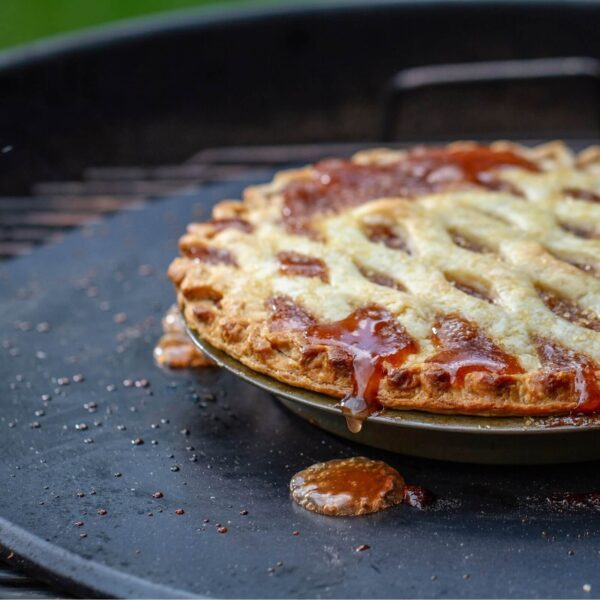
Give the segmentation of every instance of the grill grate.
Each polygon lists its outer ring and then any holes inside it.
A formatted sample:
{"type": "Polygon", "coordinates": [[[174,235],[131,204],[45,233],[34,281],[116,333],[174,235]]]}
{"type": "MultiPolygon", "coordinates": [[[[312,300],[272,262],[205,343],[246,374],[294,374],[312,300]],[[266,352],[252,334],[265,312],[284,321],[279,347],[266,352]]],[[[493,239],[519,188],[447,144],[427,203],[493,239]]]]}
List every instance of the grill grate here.
{"type": "Polygon", "coordinates": [[[66,230],[93,222],[103,215],[122,210],[135,210],[141,208],[145,203],[162,196],[180,193],[207,184],[246,178],[254,170],[312,162],[328,156],[348,156],[358,148],[355,144],[328,144],[322,145],[278,146],[254,146],[204,149],[182,164],[151,167],[92,167],[87,169],[79,181],[51,181],[34,183],[30,196],[16,197],[0,197],[0,260],[30,253],[37,245],[59,241],[66,230]]]}

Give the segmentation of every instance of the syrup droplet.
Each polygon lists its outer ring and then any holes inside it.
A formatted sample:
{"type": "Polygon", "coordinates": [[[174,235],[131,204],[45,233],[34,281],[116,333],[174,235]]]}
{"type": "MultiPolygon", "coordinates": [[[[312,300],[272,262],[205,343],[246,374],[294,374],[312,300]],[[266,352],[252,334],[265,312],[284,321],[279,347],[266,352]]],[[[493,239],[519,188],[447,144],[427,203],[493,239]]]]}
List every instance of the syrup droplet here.
{"type": "Polygon", "coordinates": [[[347,459],[336,459],[313,465],[295,475],[290,482],[291,495],[294,501],[307,510],[330,516],[358,516],[383,510],[402,502],[404,493],[404,479],[397,471],[382,461],[375,461],[361,456],[347,459]]]}
{"type": "Polygon", "coordinates": [[[459,385],[463,383],[465,377],[468,373],[481,371],[504,375],[524,373],[516,357],[506,353],[481,331],[476,324],[456,314],[450,314],[437,319],[432,328],[434,344],[439,351],[425,361],[440,367],[449,374],[452,384],[459,385]]]}

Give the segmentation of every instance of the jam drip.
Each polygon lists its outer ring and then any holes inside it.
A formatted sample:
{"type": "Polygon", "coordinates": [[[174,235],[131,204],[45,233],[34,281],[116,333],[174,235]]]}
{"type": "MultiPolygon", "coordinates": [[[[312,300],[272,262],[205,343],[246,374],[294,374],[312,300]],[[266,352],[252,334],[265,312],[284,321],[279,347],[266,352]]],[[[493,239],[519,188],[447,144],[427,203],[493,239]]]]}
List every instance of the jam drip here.
{"type": "Polygon", "coordinates": [[[578,326],[600,332],[600,319],[589,310],[579,306],[576,302],[558,295],[549,290],[538,288],[537,290],[540,298],[551,311],[558,316],[578,326]]]}
{"type": "Polygon", "coordinates": [[[578,396],[578,404],[575,412],[582,413],[590,413],[600,410],[600,365],[587,355],[564,347],[555,341],[539,338],[537,342],[537,351],[544,368],[549,371],[549,375],[558,371],[573,372],[575,389],[578,396]]]}
{"type": "Polygon", "coordinates": [[[328,274],[327,265],[320,259],[309,256],[292,251],[282,251],[277,254],[279,262],[279,272],[284,275],[291,276],[316,277],[320,278],[324,283],[328,283],[328,274]]]}
{"type": "Polygon", "coordinates": [[[394,469],[382,461],[375,461],[361,456],[347,459],[337,459],[315,464],[295,474],[290,483],[291,494],[294,501],[307,510],[330,516],[357,516],[380,511],[403,502],[405,484],[402,476],[394,469]]]}
{"type": "Polygon", "coordinates": [[[432,328],[434,345],[439,351],[425,361],[440,367],[449,374],[452,385],[461,385],[469,372],[487,372],[500,375],[520,374],[524,372],[516,357],[506,353],[484,334],[476,324],[456,314],[450,314],[438,318],[432,328]]]}
{"type": "Polygon", "coordinates": [[[337,348],[352,359],[352,392],[341,401],[342,410],[346,417],[351,431],[358,432],[364,419],[381,408],[378,397],[380,383],[386,372],[386,363],[395,367],[400,366],[406,359],[408,355],[418,351],[418,344],[408,334],[401,324],[384,309],[377,306],[369,306],[357,310],[341,321],[331,323],[311,325],[306,331],[307,342],[337,348]]]}
{"type": "Polygon", "coordinates": [[[514,192],[513,186],[500,180],[491,171],[505,167],[516,167],[532,171],[540,170],[535,164],[511,151],[498,151],[485,146],[474,146],[469,148],[417,148],[409,152],[405,158],[386,165],[361,165],[349,160],[327,160],[316,164],[309,179],[291,182],[284,190],[284,204],[282,214],[285,225],[290,232],[302,234],[311,233],[310,220],[313,215],[334,213],[344,208],[352,207],[374,199],[391,196],[414,197],[430,193],[480,186],[493,190],[514,192]]]}

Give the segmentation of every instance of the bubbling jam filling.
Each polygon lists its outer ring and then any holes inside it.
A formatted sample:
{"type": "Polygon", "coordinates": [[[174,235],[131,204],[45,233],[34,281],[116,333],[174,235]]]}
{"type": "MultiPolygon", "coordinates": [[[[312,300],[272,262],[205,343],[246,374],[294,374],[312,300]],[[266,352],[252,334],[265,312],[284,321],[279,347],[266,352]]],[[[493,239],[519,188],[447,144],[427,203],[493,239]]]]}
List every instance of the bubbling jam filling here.
{"type": "Polygon", "coordinates": [[[302,254],[292,251],[282,251],[277,254],[279,265],[279,272],[284,275],[290,276],[317,277],[321,279],[324,283],[328,283],[328,274],[327,265],[320,259],[302,254]]]}
{"type": "Polygon", "coordinates": [[[578,326],[600,332],[600,319],[589,310],[580,306],[575,302],[559,295],[547,289],[537,288],[538,294],[540,298],[551,311],[558,316],[578,326]]]}
{"type": "Polygon", "coordinates": [[[567,348],[552,340],[538,338],[536,342],[538,355],[544,368],[549,369],[549,373],[560,371],[565,371],[573,373],[575,390],[578,396],[578,405],[574,412],[585,413],[590,413],[600,410],[600,365],[587,355],[567,348]]]}
{"type": "Polygon", "coordinates": [[[414,197],[431,193],[479,186],[498,191],[517,193],[513,185],[500,179],[492,171],[507,167],[513,167],[539,172],[537,165],[512,151],[496,150],[486,146],[477,145],[469,148],[417,148],[408,152],[404,158],[388,164],[364,165],[348,160],[325,160],[314,165],[310,178],[291,182],[284,190],[283,220],[289,232],[301,234],[311,234],[310,221],[313,215],[335,213],[341,209],[355,206],[374,199],[393,196],[414,197]]]}
{"type": "Polygon", "coordinates": [[[315,464],[294,475],[290,483],[291,498],[304,508],[310,511],[330,516],[357,516],[380,511],[401,503],[404,497],[405,482],[400,473],[382,461],[375,461],[361,456],[345,459],[337,459],[315,464]]]}
{"type": "Polygon", "coordinates": [[[342,411],[347,419],[349,429],[354,432],[360,431],[364,419],[381,408],[378,400],[379,386],[386,372],[386,364],[395,367],[400,366],[409,355],[418,351],[418,343],[410,337],[402,325],[386,310],[377,306],[368,306],[355,311],[344,319],[336,322],[312,325],[306,329],[305,335],[309,343],[337,348],[350,357],[352,362],[352,392],[341,401],[342,411]]]}
{"type": "Polygon", "coordinates": [[[449,314],[438,318],[432,327],[433,343],[439,352],[425,361],[440,367],[447,372],[453,385],[461,385],[469,372],[487,372],[502,375],[519,374],[524,372],[516,357],[506,353],[484,334],[476,324],[457,314],[449,314]]]}

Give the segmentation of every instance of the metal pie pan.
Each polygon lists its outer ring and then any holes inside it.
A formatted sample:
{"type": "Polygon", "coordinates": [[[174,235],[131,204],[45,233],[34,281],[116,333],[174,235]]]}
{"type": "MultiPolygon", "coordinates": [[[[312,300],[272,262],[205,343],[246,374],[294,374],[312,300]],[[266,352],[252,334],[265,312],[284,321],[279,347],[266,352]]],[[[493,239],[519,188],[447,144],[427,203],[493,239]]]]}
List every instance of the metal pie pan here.
{"type": "Polygon", "coordinates": [[[334,398],[283,383],[269,376],[256,372],[199,337],[195,330],[188,328],[188,332],[197,347],[220,366],[246,381],[272,394],[290,410],[311,423],[333,434],[370,446],[398,453],[431,459],[486,464],[546,464],[575,462],[600,459],[600,416],[527,418],[523,417],[489,417],[437,414],[415,411],[386,410],[368,418],[359,434],[350,432],[334,398]]]}

